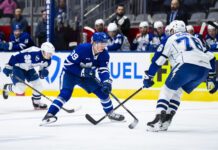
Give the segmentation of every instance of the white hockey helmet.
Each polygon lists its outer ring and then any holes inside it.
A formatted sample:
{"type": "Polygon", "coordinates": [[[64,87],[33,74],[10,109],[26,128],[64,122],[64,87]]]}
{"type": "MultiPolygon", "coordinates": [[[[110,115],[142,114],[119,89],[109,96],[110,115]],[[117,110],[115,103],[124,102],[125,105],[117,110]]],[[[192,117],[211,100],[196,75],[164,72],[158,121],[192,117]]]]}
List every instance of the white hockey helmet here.
{"type": "Polygon", "coordinates": [[[193,26],[191,25],[187,25],[186,27],[187,31],[194,30],[193,26]]]}
{"type": "Polygon", "coordinates": [[[53,54],[55,51],[55,49],[52,43],[48,42],[43,42],[45,43],[42,43],[41,47],[41,51],[45,51],[44,52],[53,54]]]}
{"type": "Polygon", "coordinates": [[[209,25],[208,24],[207,29],[211,30],[215,29],[215,27],[211,25],[209,25]]]}
{"type": "Polygon", "coordinates": [[[156,29],[160,27],[163,27],[164,26],[162,22],[160,21],[156,21],[154,24],[154,28],[156,29]]]}
{"type": "Polygon", "coordinates": [[[118,29],[118,28],[116,24],[117,23],[110,23],[107,28],[107,31],[111,32],[119,30],[118,29]]]}
{"type": "Polygon", "coordinates": [[[149,27],[149,25],[147,21],[142,21],[141,23],[140,21],[139,27],[141,28],[145,27],[149,27]]]}
{"type": "Polygon", "coordinates": [[[186,32],[186,26],[184,22],[180,20],[175,20],[170,23],[171,30],[175,31],[173,32],[175,33],[182,32],[186,32]]]}
{"type": "Polygon", "coordinates": [[[95,25],[98,25],[103,24],[104,26],[105,23],[103,19],[98,19],[95,21],[95,25]]]}
{"type": "Polygon", "coordinates": [[[170,25],[167,25],[165,28],[165,33],[168,37],[170,35],[170,31],[171,29],[170,25]]]}

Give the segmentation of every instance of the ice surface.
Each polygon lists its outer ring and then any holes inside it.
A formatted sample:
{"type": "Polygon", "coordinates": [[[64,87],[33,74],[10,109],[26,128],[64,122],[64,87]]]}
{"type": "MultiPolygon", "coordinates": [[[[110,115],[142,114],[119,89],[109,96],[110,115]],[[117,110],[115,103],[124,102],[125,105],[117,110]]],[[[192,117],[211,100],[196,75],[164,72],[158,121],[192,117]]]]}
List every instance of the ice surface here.
{"type": "MultiPolygon", "coordinates": [[[[218,150],[218,103],[214,102],[207,103],[189,102],[182,102],[180,107],[168,131],[166,132],[151,133],[146,131],[146,123],[154,118],[155,108],[156,101],[130,101],[126,103],[126,107],[138,117],[139,122],[135,129],[129,129],[128,126],[134,119],[123,109],[118,109],[118,112],[123,113],[126,117],[126,122],[118,123],[114,123],[107,119],[95,126],[89,123],[84,117],[87,112],[94,117],[93,118],[98,119],[104,115],[101,105],[97,99],[83,98],[74,98],[65,105],[66,108],[70,108],[82,106],[82,109],[75,113],[70,114],[63,111],[60,111],[58,115],[58,121],[51,125],[44,127],[39,127],[39,123],[47,111],[37,111],[33,110],[30,97],[9,97],[8,101],[0,98],[0,150],[218,150]]],[[[115,101],[113,105],[118,105],[115,101]]]]}

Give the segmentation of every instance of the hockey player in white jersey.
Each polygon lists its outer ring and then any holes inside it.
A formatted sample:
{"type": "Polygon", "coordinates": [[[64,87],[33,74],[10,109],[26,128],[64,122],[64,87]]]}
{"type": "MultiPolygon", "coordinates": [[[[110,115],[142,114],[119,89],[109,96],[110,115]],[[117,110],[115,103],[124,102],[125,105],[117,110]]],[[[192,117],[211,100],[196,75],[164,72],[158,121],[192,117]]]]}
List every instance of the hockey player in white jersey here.
{"type": "Polygon", "coordinates": [[[147,123],[148,131],[166,131],[168,128],[180,104],[181,95],[183,91],[190,93],[203,81],[207,81],[207,86],[210,93],[214,93],[217,89],[216,82],[215,64],[215,60],[214,55],[210,52],[206,50],[201,41],[197,38],[186,32],[186,27],[184,22],[176,20],[170,24],[171,30],[172,35],[167,38],[159,47],[152,60],[152,63],[147,71],[145,71],[145,77],[143,83],[144,83],[144,87],[149,88],[154,84],[153,79],[154,76],[158,70],[165,62],[168,59],[172,67],[172,69],[164,85],[161,90],[157,103],[156,110],[156,116],[154,120],[147,123]]]}
{"type": "MultiPolygon", "coordinates": [[[[12,55],[8,62],[3,70],[3,72],[6,76],[11,77],[13,83],[9,84],[5,84],[3,88],[3,98],[7,100],[9,92],[20,94],[24,93],[25,89],[25,84],[23,83],[25,80],[30,83],[31,83],[33,87],[39,91],[40,91],[42,86],[40,81],[39,78],[43,79],[48,76],[49,72],[48,71],[48,67],[50,66],[51,62],[51,57],[55,50],[54,46],[49,42],[46,42],[41,45],[41,48],[40,48],[33,46],[12,55]],[[35,69],[33,69],[37,67],[39,67],[39,69],[38,74],[35,69]]],[[[41,95],[37,92],[33,91],[32,98],[33,107],[38,110],[39,109],[46,109],[47,105],[41,102],[41,95]]]]}
{"type": "Polygon", "coordinates": [[[130,51],[130,45],[128,40],[126,36],[121,33],[119,33],[119,30],[117,25],[115,24],[117,23],[110,23],[107,28],[108,34],[110,36],[109,40],[108,45],[105,49],[109,51],[130,51]]]}

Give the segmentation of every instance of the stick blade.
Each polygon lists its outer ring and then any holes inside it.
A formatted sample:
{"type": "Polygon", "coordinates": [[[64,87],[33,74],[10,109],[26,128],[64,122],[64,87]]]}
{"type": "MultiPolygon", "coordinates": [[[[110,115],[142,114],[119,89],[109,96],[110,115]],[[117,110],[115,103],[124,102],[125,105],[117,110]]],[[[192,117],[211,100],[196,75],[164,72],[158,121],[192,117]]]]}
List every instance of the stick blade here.
{"type": "Polygon", "coordinates": [[[89,114],[86,114],[85,116],[87,120],[93,124],[94,125],[96,125],[98,122],[92,118],[89,114]]]}
{"type": "Polygon", "coordinates": [[[128,126],[130,129],[134,129],[138,123],[138,120],[135,119],[134,122],[133,122],[128,126]]]}

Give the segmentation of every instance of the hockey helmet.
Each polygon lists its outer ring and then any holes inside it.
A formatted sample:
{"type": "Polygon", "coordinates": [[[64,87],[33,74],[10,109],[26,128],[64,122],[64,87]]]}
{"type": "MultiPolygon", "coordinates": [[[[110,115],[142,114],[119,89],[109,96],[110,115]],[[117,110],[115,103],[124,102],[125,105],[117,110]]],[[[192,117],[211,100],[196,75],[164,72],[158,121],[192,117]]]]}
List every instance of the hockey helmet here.
{"type": "Polygon", "coordinates": [[[147,21],[144,21],[140,23],[139,26],[141,28],[145,27],[149,27],[149,25],[147,21]]]}
{"type": "Polygon", "coordinates": [[[115,24],[117,23],[110,23],[107,28],[108,31],[111,32],[119,30],[118,29],[117,25],[115,24]]]}
{"type": "Polygon", "coordinates": [[[42,43],[41,47],[41,51],[52,54],[55,52],[55,49],[52,43],[48,42],[43,42],[45,43],[42,43]]]}
{"type": "Polygon", "coordinates": [[[13,31],[18,30],[22,30],[22,28],[21,24],[13,24],[12,29],[13,27],[13,31]]]}
{"type": "Polygon", "coordinates": [[[187,31],[194,30],[193,26],[191,25],[187,25],[186,27],[187,31]]]}
{"type": "Polygon", "coordinates": [[[160,21],[156,21],[154,24],[154,28],[156,29],[160,27],[163,27],[164,26],[162,22],[160,21]]]}
{"type": "Polygon", "coordinates": [[[171,29],[172,31],[173,29],[174,33],[182,32],[186,32],[186,26],[184,22],[180,20],[174,20],[174,21],[170,23],[171,29]]]}
{"type": "Polygon", "coordinates": [[[93,42],[100,43],[107,43],[108,39],[107,35],[105,34],[107,33],[101,32],[95,32],[93,35],[93,42]]]}
{"type": "Polygon", "coordinates": [[[95,25],[98,25],[103,24],[104,25],[105,24],[103,19],[98,19],[95,21],[95,25]]]}

